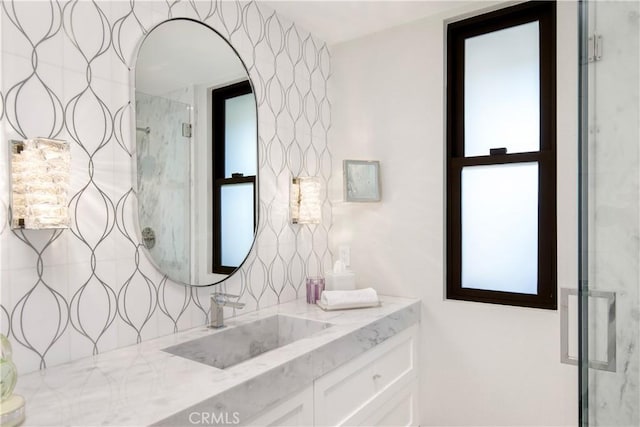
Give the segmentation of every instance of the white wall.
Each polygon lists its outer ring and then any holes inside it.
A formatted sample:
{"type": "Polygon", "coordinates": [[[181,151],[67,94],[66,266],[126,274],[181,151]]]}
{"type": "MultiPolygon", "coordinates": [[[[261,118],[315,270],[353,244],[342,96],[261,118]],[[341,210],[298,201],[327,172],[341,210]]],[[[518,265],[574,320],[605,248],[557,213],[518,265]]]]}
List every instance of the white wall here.
{"type": "MultiPolygon", "coordinates": [[[[444,124],[445,21],[489,6],[485,3],[476,3],[469,7],[335,46],[332,50],[333,71],[329,86],[334,126],[328,136],[335,164],[329,191],[334,204],[334,223],[331,236],[331,248],[347,243],[352,247],[352,266],[356,273],[359,287],[374,285],[381,293],[419,297],[423,299],[421,375],[421,424],[426,425],[576,425],[578,412],[577,368],[560,363],[559,311],[553,311],[444,300],[445,199],[444,186],[445,139],[444,124]],[[342,202],[341,166],[344,159],[381,160],[383,202],[376,204],[347,204],[342,202]]],[[[558,283],[564,287],[576,287],[576,273],[577,103],[577,20],[575,4],[562,2],[558,7],[558,283]]]]}

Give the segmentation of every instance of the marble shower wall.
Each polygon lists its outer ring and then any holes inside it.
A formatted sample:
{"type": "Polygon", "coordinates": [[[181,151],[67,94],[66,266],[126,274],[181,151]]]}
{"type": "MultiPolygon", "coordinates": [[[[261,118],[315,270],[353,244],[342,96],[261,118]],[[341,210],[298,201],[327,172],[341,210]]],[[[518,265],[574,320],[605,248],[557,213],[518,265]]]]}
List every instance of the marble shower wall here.
{"type": "MultiPolygon", "coordinates": [[[[616,292],[617,372],[589,370],[589,401],[590,423],[603,426],[640,426],[640,173],[640,2],[589,2],[589,32],[603,36],[603,59],[589,64],[589,223],[589,289],[616,292]]],[[[606,337],[608,325],[604,311],[601,316],[591,313],[591,346],[600,352],[600,360],[606,359],[606,347],[604,338],[599,343],[593,336],[606,337]]]]}
{"type": "Polygon", "coordinates": [[[29,1],[3,0],[0,7],[0,121],[1,130],[0,171],[7,171],[7,140],[40,136],[66,139],[72,144],[72,171],[70,195],[71,228],[63,231],[13,231],[8,228],[8,176],[0,172],[0,331],[10,336],[19,370],[24,373],[206,323],[209,289],[186,288],[172,283],[150,264],[140,246],[134,221],[136,197],[132,190],[131,160],[134,150],[131,114],[132,79],[129,70],[134,63],[134,52],[142,37],[155,25],[169,18],[186,17],[207,23],[232,42],[245,63],[256,90],[259,125],[260,217],[256,243],[242,269],[220,286],[226,291],[238,294],[247,305],[244,312],[291,300],[302,294],[305,275],[321,273],[332,264],[327,239],[332,220],[329,200],[324,193],[323,223],[317,226],[292,226],[287,219],[290,176],[317,175],[327,184],[332,167],[326,138],[331,119],[326,87],[331,68],[327,45],[263,5],[253,2],[221,1],[29,1]]]}

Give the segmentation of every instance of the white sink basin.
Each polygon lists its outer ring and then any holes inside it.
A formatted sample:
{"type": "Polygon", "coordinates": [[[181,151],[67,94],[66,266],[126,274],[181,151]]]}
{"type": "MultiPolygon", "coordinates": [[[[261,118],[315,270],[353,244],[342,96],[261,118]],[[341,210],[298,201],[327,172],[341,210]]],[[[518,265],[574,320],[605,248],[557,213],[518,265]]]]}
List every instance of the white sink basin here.
{"type": "Polygon", "coordinates": [[[225,369],[269,351],[286,345],[312,335],[332,325],[328,323],[280,315],[275,315],[233,327],[229,327],[217,333],[163,349],[163,351],[208,365],[221,369],[225,369]]]}

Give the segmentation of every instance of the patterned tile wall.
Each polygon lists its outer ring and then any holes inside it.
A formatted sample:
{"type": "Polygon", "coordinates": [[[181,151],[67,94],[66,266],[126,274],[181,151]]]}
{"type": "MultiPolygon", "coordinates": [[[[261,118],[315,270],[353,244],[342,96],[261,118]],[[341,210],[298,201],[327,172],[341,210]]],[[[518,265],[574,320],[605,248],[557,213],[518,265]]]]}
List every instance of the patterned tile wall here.
{"type": "Polygon", "coordinates": [[[0,330],[11,339],[19,370],[23,373],[113,349],[206,323],[209,288],[200,289],[177,286],[153,268],[142,251],[134,230],[135,195],[132,190],[131,85],[130,69],[138,42],[154,25],[169,18],[187,17],[206,23],[228,38],[243,58],[255,86],[259,113],[260,211],[257,241],[245,265],[221,286],[227,292],[240,294],[249,311],[301,297],[304,275],[321,273],[332,263],[327,240],[331,224],[331,205],[324,194],[323,223],[317,226],[295,226],[288,223],[288,183],[291,176],[318,175],[327,184],[332,167],[327,135],[331,119],[326,85],[330,74],[330,57],[326,44],[257,2],[177,0],[137,1],[43,1],[1,0],[0,18],[0,119],[2,146],[0,153],[0,330]],[[72,143],[71,228],[63,231],[15,231],[8,229],[8,140],[36,136],[66,139],[72,143]]]}

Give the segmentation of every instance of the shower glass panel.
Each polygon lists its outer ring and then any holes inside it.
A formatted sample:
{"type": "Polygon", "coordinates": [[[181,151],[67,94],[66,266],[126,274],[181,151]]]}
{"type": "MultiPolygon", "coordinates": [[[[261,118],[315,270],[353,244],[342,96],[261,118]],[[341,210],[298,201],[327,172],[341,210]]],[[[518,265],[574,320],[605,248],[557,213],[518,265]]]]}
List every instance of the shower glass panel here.
{"type": "Polygon", "coordinates": [[[137,132],[138,142],[136,156],[139,165],[137,179],[138,197],[147,199],[140,201],[139,222],[144,237],[146,228],[153,232],[154,240],[152,244],[144,243],[158,267],[173,279],[186,283],[191,283],[190,272],[190,149],[189,138],[182,135],[182,124],[190,122],[190,105],[169,98],[136,92],[137,132]]]}
{"type": "Polygon", "coordinates": [[[589,2],[580,2],[580,134],[580,275],[579,300],[580,348],[580,426],[640,426],[640,143],[640,1],[589,2]],[[606,306],[598,310],[596,301],[606,306]]]}

